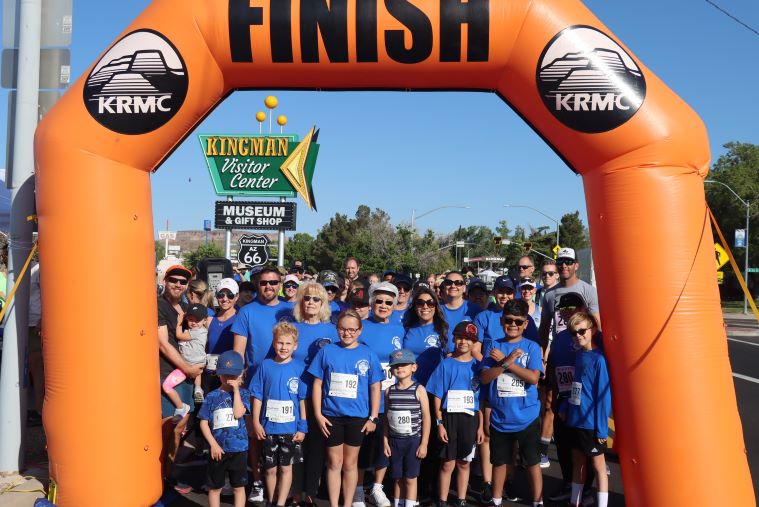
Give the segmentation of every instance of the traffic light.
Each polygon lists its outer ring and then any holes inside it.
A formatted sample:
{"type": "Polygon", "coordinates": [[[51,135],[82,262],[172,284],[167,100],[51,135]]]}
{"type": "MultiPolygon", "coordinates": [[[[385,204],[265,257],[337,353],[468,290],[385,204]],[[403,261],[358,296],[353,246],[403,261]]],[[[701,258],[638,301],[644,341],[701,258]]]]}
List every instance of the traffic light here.
{"type": "Polygon", "coordinates": [[[494,236],[493,239],[493,243],[496,245],[500,245],[502,241],[502,238],[499,236],[494,236]]]}

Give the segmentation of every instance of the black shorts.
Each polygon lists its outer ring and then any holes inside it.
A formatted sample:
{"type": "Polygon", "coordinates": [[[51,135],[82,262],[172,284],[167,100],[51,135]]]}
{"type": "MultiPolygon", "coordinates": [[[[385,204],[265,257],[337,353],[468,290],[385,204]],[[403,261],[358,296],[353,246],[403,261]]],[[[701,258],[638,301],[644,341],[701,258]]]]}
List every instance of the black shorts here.
{"type": "Polygon", "coordinates": [[[346,445],[357,447],[361,446],[364,435],[361,431],[367,420],[366,418],[352,417],[341,417],[326,416],[332,426],[327,427],[330,433],[326,440],[326,447],[333,447],[345,444],[346,445]]]}
{"type": "MultiPolygon", "coordinates": [[[[447,432],[448,440],[448,444],[441,442],[440,458],[447,461],[453,460],[466,461],[470,461],[473,459],[476,447],[476,439],[479,420],[477,415],[471,416],[464,413],[452,413],[444,412],[443,415],[444,426],[447,432]]],[[[439,431],[436,427],[435,431],[439,431]]]]}
{"type": "Polygon", "coordinates": [[[514,443],[518,442],[520,455],[524,464],[528,467],[536,465],[540,463],[540,418],[538,417],[524,429],[520,431],[507,433],[497,431],[491,427],[490,434],[490,460],[493,466],[509,465],[510,466],[514,464],[514,443]]]}
{"type": "Polygon", "coordinates": [[[570,428],[572,444],[573,448],[578,450],[588,456],[597,456],[602,454],[606,451],[607,445],[606,441],[603,444],[599,443],[594,430],[578,428],[570,428]]]}
{"type": "Polygon", "coordinates": [[[209,460],[207,467],[207,485],[209,489],[220,489],[224,486],[226,473],[229,472],[230,485],[235,488],[247,486],[248,482],[248,475],[247,471],[248,451],[230,452],[223,454],[220,461],[209,460]]]}
{"type": "Polygon", "coordinates": [[[282,434],[280,435],[267,435],[262,444],[262,449],[261,456],[263,467],[269,469],[276,467],[280,467],[289,466],[295,463],[303,463],[302,444],[293,442],[293,434],[282,434]]]}
{"type": "Polygon", "coordinates": [[[384,439],[383,430],[385,418],[385,414],[381,413],[378,417],[379,421],[374,432],[364,436],[359,453],[358,460],[358,469],[380,469],[385,468],[389,465],[389,461],[384,452],[384,439]]]}

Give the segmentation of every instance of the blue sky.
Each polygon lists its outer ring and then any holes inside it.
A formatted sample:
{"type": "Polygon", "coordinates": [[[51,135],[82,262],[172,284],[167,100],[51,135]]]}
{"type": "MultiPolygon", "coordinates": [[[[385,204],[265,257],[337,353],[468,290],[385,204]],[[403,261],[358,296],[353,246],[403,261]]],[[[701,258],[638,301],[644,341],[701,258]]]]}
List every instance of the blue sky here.
{"type": "MultiPolygon", "coordinates": [[[[274,113],[288,116],[286,131],[303,135],[315,123],[321,130],[319,141],[321,147],[313,185],[319,212],[313,212],[298,198],[298,232],[316,233],[336,212],[351,215],[360,204],[385,209],[396,223],[409,222],[414,208],[417,215],[443,205],[468,205],[471,209],[441,209],[419,219],[416,227],[446,234],[461,226],[481,224],[493,227],[505,218],[512,227],[552,225],[551,221],[529,209],[503,208],[503,203],[528,204],[553,217],[578,210],[586,217],[582,182],[524,122],[494,94],[476,93],[343,92],[272,92],[281,103],[274,113]],[[491,150],[472,150],[472,146],[489,146],[491,150]]],[[[721,145],[730,141],[759,143],[759,65],[759,37],[701,0],[587,0],[585,5],[622,40],[638,59],[661,78],[701,116],[709,132],[713,161],[725,151],[721,145]]],[[[212,219],[215,196],[196,134],[259,132],[254,114],[261,109],[266,92],[237,92],[220,105],[152,176],[155,229],[163,229],[168,218],[172,230],[200,229],[204,219],[212,219]]],[[[117,1],[74,0],[72,56],[72,80],[79,77],[149,2],[143,0],[117,1]]],[[[759,30],[759,8],[754,0],[716,0],[717,4],[759,30]]],[[[2,90],[0,117],[6,118],[7,90],[2,90]]]]}

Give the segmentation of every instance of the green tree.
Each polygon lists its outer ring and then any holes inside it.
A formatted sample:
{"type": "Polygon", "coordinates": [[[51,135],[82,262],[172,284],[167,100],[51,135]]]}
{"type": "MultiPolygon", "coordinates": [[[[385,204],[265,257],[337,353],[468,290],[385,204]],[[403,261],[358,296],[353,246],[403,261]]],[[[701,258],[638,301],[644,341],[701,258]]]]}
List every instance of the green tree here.
{"type": "Polygon", "coordinates": [[[183,259],[182,264],[189,269],[195,269],[199,260],[209,258],[220,257],[224,257],[224,251],[222,247],[210,241],[209,243],[200,245],[195,251],[185,252],[183,255],[183,259]]]}
{"type": "Polygon", "coordinates": [[[578,250],[586,248],[590,246],[589,241],[589,236],[588,231],[581,219],[579,211],[572,213],[568,213],[563,215],[560,222],[560,240],[561,246],[569,247],[578,250]]]}
{"type": "Polygon", "coordinates": [[[313,265],[312,249],[313,249],[314,238],[310,235],[306,233],[296,233],[293,237],[288,240],[286,244],[285,255],[285,261],[287,266],[291,265],[294,260],[302,260],[307,268],[313,265]]]}
{"type": "Polygon", "coordinates": [[[163,241],[157,240],[155,242],[155,261],[156,265],[159,261],[165,257],[165,246],[163,241]]]}

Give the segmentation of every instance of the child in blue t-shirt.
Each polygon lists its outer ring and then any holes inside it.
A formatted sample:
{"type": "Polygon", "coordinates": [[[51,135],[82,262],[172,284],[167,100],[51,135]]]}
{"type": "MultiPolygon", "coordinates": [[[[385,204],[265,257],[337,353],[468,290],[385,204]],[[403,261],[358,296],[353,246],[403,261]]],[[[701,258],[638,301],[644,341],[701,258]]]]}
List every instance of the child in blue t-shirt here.
{"type": "Polygon", "coordinates": [[[263,441],[262,455],[265,472],[264,480],[269,504],[283,507],[286,503],[292,482],[292,463],[303,461],[300,445],[308,430],[305,411],[306,383],[302,380],[303,370],[302,364],[293,360],[292,355],[298,344],[298,330],[289,322],[281,322],[274,326],[272,345],[275,355],[273,359],[265,359],[257,370],[250,384],[252,398],[252,424],[256,438],[263,441]],[[279,491],[275,502],[274,496],[275,491],[279,491]]]}
{"type": "Polygon", "coordinates": [[[208,499],[210,507],[219,507],[221,490],[225,482],[225,474],[229,474],[230,483],[234,490],[234,507],[244,507],[246,502],[245,487],[248,481],[247,468],[248,435],[243,415],[250,410],[250,392],[241,386],[242,382],[241,378],[244,366],[242,356],[234,351],[227,351],[219,357],[216,372],[221,381],[221,387],[209,393],[206,397],[198,413],[202,433],[209,445],[212,459],[208,462],[207,473],[208,499]]]}
{"type": "Polygon", "coordinates": [[[472,356],[473,345],[478,342],[478,331],[475,325],[467,321],[462,321],[457,324],[453,332],[453,343],[455,350],[452,356],[442,361],[433,373],[427,384],[427,389],[434,397],[434,407],[438,436],[443,445],[441,451],[441,469],[439,473],[438,506],[446,506],[453,469],[457,469],[457,506],[466,507],[466,495],[469,478],[470,463],[474,457],[476,445],[481,444],[484,438],[482,414],[479,409],[479,363],[472,356]]]}
{"type": "Polygon", "coordinates": [[[570,503],[575,506],[579,505],[586,473],[586,464],[589,457],[596,473],[598,489],[596,506],[601,507],[608,507],[608,480],[604,455],[608,437],[608,418],[611,412],[611,395],[609,375],[605,359],[596,342],[596,336],[599,331],[595,318],[589,313],[580,312],[573,315],[568,322],[568,326],[579,349],[576,355],[574,374],[569,399],[566,408],[566,413],[560,412],[558,416],[566,418],[566,424],[572,430],[573,450],[573,475],[571,489],[570,503]]]}
{"type": "Polygon", "coordinates": [[[480,379],[486,390],[490,415],[486,424],[490,438],[490,460],[493,466],[493,498],[489,505],[496,507],[501,505],[505,480],[514,467],[514,446],[518,443],[519,451],[528,472],[533,498],[533,507],[542,506],[542,475],[540,467],[540,402],[538,398],[537,384],[543,369],[541,348],[537,343],[524,337],[529,321],[529,305],[524,299],[506,301],[500,320],[504,337],[490,340],[483,353],[484,357],[480,379]]]}

